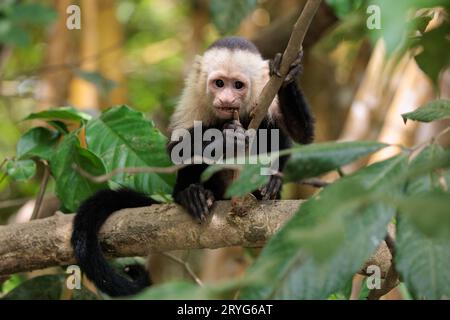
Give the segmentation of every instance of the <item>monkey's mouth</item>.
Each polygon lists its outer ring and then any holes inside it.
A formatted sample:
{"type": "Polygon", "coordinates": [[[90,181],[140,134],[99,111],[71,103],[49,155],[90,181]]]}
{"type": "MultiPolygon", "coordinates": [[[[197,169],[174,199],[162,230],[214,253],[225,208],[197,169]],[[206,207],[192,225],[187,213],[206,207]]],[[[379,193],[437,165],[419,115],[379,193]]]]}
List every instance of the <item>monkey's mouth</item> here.
{"type": "Polygon", "coordinates": [[[239,108],[233,107],[216,107],[217,112],[220,116],[228,118],[233,116],[234,112],[239,112],[239,108]]]}

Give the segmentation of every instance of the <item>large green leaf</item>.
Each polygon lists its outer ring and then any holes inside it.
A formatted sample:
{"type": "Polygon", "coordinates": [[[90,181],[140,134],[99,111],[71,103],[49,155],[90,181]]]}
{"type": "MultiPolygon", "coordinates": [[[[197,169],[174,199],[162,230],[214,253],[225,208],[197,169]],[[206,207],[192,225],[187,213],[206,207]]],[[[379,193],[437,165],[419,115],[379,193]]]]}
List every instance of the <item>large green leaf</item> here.
{"type": "Polygon", "coordinates": [[[81,122],[82,121],[87,121],[91,119],[91,116],[76,109],[72,107],[61,107],[59,108],[55,108],[31,114],[24,119],[25,120],[39,119],[46,120],[61,120],[81,122]]]}
{"type": "Polygon", "coordinates": [[[396,209],[378,200],[383,193],[398,194],[402,188],[395,182],[405,169],[407,158],[404,154],[393,158],[370,166],[361,170],[355,174],[344,177],[301,205],[297,214],[273,237],[256,262],[248,271],[248,275],[253,281],[242,290],[242,299],[261,299],[275,298],[286,299],[325,299],[332,293],[342,288],[345,284],[370,256],[386,234],[386,228],[396,209]]]}
{"type": "Polygon", "coordinates": [[[450,100],[446,100],[442,99],[443,100],[436,100],[429,103],[419,108],[412,112],[402,114],[403,120],[406,122],[408,119],[422,122],[428,122],[450,118],[450,100]]]}
{"type": "Polygon", "coordinates": [[[104,165],[101,159],[97,157],[94,153],[81,147],[76,132],[65,137],[50,160],[51,164],[51,171],[56,181],[56,193],[66,209],[76,211],[81,202],[98,190],[108,188],[107,183],[95,183],[83,176],[76,170],[74,169],[74,165],[95,176],[105,174],[106,170],[104,165]]]}
{"type": "Polygon", "coordinates": [[[399,205],[400,210],[397,225],[396,248],[396,266],[408,288],[418,298],[438,299],[444,297],[450,298],[450,273],[446,271],[450,263],[450,240],[448,236],[450,229],[450,193],[444,193],[439,174],[433,167],[433,163],[440,163],[439,159],[449,154],[439,146],[434,144],[425,148],[410,164],[408,170],[413,172],[419,170],[422,174],[413,176],[409,182],[406,190],[407,196],[401,199],[399,205]],[[428,168],[428,172],[423,172],[428,168]]]}
{"type": "Polygon", "coordinates": [[[405,197],[398,200],[398,207],[401,213],[408,216],[408,218],[420,232],[422,232],[424,236],[431,238],[445,237],[450,241],[450,194],[442,191],[432,191],[428,192],[424,192],[405,197]]]}
{"type": "Polygon", "coordinates": [[[16,152],[18,158],[24,158],[31,157],[35,156],[46,160],[50,159],[54,151],[54,149],[59,137],[59,133],[48,129],[43,127],[37,127],[30,130],[23,135],[20,139],[17,145],[16,152]]]}
{"type": "MultiPolygon", "coordinates": [[[[129,167],[166,167],[172,165],[166,150],[166,137],[157,130],[152,122],[145,119],[142,113],[133,110],[126,106],[112,108],[102,114],[100,118],[90,121],[86,127],[86,137],[88,148],[100,157],[105,164],[108,171],[118,168],[129,167]]],[[[144,173],[132,175],[121,173],[113,177],[112,181],[117,183],[151,195],[154,194],[167,194],[171,192],[174,181],[174,175],[169,174],[144,173]]]]}
{"type": "Polygon", "coordinates": [[[387,146],[386,144],[368,141],[357,141],[353,142],[337,142],[313,144],[296,148],[292,150],[291,155],[284,172],[285,181],[298,181],[305,178],[317,176],[326,172],[337,169],[344,165],[352,162],[357,159],[381,149],[387,146]]]}
{"type": "Polygon", "coordinates": [[[427,236],[422,232],[410,221],[410,217],[404,214],[400,214],[397,221],[396,252],[395,260],[397,269],[401,275],[402,279],[413,294],[417,298],[438,299],[450,297],[450,272],[448,272],[450,264],[450,240],[442,237],[431,237],[427,236]]]}
{"type": "Polygon", "coordinates": [[[241,22],[256,6],[258,0],[229,0],[225,1],[221,0],[210,0],[210,9],[212,17],[213,22],[216,27],[221,34],[231,33],[237,29],[241,22]]]}
{"type": "Polygon", "coordinates": [[[36,171],[36,163],[32,160],[27,159],[29,160],[11,160],[7,162],[6,167],[7,172],[10,177],[17,181],[25,181],[30,179],[35,175],[36,171]]]}

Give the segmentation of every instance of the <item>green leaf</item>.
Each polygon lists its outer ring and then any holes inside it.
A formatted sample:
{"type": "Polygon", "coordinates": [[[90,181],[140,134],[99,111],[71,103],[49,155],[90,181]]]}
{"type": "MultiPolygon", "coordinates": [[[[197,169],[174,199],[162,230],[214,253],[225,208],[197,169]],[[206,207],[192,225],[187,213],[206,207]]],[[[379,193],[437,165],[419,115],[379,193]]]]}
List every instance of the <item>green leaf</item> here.
{"type": "Polygon", "coordinates": [[[235,31],[239,26],[242,20],[253,10],[254,10],[257,4],[257,0],[229,0],[225,1],[221,0],[210,0],[210,9],[213,23],[221,34],[231,33],[235,31]]]}
{"type": "Polygon", "coordinates": [[[442,157],[449,158],[448,152],[437,145],[433,144],[428,146],[410,163],[408,171],[423,173],[415,176],[409,181],[405,196],[399,200],[399,212],[397,220],[396,243],[396,254],[395,259],[396,267],[409,290],[417,298],[439,299],[445,296],[450,298],[450,273],[446,272],[450,263],[450,240],[448,236],[450,227],[449,201],[450,197],[449,193],[443,193],[438,174],[435,169],[435,164],[441,164],[442,157]]]}
{"type": "Polygon", "coordinates": [[[76,132],[65,136],[50,160],[51,164],[51,171],[56,181],[56,193],[58,197],[62,202],[65,208],[73,212],[77,210],[80,203],[96,191],[108,188],[107,183],[95,183],[79,174],[74,168],[74,165],[86,171],[92,175],[96,176],[105,174],[106,170],[102,160],[89,150],[81,148],[76,132]]]}
{"type": "Polygon", "coordinates": [[[53,121],[47,121],[48,124],[57,130],[60,134],[64,135],[70,132],[67,126],[64,122],[55,120],[53,121]]]}
{"type": "Polygon", "coordinates": [[[440,176],[433,166],[434,163],[439,163],[442,158],[446,156],[446,154],[443,148],[436,144],[432,144],[424,148],[411,162],[408,167],[408,172],[412,173],[416,172],[420,172],[420,174],[414,174],[414,177],[409,179],[407,187],[407,194],[416,194],[433,190],[442,190],[442,186],[439,180],[440,176]]]}
{"type": "Polygon", "coordinates": [[[234,293],[238,288],[239,281],[235,280],[231,280],[224,283],[215,284],[214,286],[210,286],[206,285],[201,287],[193,283],[183,281],[171,282],[159,285],[153,286],[130,298],[134,300],[163,300],[167,299],[176,300],[200,300],[223,299],[231,299],[234,293]]]}
{"type": "MultiPolygon", "coordinates": [[[[117,168],[130,167],[166,167],[172,165],[166,150],[166,137],[157,130],[152,122],[145,119],[142,113],[133,110],[126,106],[121,106],[110,109],[103,113],[100,118],[90,121],[86,127],[86,137],[88,148],[96,154],[100,156],[105,164],[108,172],[117,168]]],[[[114,176],[112,180],[117,183],[145,193],[150,195],[157,194],[170,194],[176,177],[172,174],[143,173],[132,175],[122,173],[114,176]]]]}
{"type": "Polygon", "coordinates": [[[72,121],[81,122],[90,120],[91,116],[76,109],[72,107],[62,107],[58,108],[55,108],[31,114],[24,119],[25,120],[39,119],[46,120],[51,120],[72,121]]]}
{"type": "Polygon", "coordinates": [[[407,215],[411,223],[425,236],[431,238],[445,237],[450,240],[450,193],[446,193],[442,191],[430,191],[416,194],[408,197],[404,197],[398,200],[398,207],[401,214],[407,215]]]}
{"type": "Polygon", "coordinates": [[[115,81],[105,78],[101,73],[95,72],[89,72],[78,69],[74,71],[78,76],[87,81],[95,85],[99,91],[102,96],[107,96],[108,93],[118,85],[115,81]]]}
{"type": "Polygon", "coordinates": [[[377,142],[366,142],[357,141],[353,142],[338,142],[313,144],[292,149],[292,153],[284,171],[284,181],[289,182],[317,176],[326,172],[337,169],[344,165],[352,162],[362,157],[386,147],[388,145],[377,142]]]}
{"type": "Polygon", "coordinates": [[[396,253],[395,259],[396,267],[409,290],[413,293],[416,298],[439,299],[450,297],[450,273],[448,269],[450,265],[450,240],[439,237],[430,237],[421,232],[414,223],[412,223],[408,215],[400,214],[397,220],[396,253]]]}
{"type": "MultiPolygon", "coordinates": [[[[63,274],[54,274],[50,275],[45,275],[36,277],[24,282],[1,298],[4,300],[60,300],[63,293],[63,289],[66,284],[67,275],[63,274]]],[[[72,300],[97,300],[96,295],[84,287],[81,287],[81,289],[73,291],[72,300]]]]}
{"type": "Polygon", "coordinates": [[[332,8],[336,15],[340,18],[347,18],[347,14],[351,13],[361,7],[364,2],[364,0],[326,0],[326,3],[332,8]]]}
{"type": "Polygon", "coordinates": [[[26,181],[30,179],[35,175],[36,171],[36,163],[32,160],[11,160],[7,162],[6,167],[7,172],[10,177],[17,181],[26,181]]]}
{"type": "Polygon", "coordinates": [[[43,127],[37,127],[30,130],[23,135],[20,139],[17,145],[16,154],[19,159],[27,158],[35,156],[46,160],[50,160],[59,137],[59,133],[55,131],[49,130],[43,127]]]}
{"type": "Polygon", "coordinates": [[[415,57],[417,63],[422,70],[428,75],[435,85],[438,85],[441,72],[450,66],[450,42],[449,38],[450,32],[450,25],[447,23],[443,23],[440,26],[424,33],[418,40],[416,45],[421,47],[422,51],[417,55],[415,57]]]}
{"type": "Polygon", "coordinates": [[[45,25],[49,24],[55,20],[57,16],[57,12],[48,6],[36,3],[24,3],[22,4],[13,5],[13,9],[9,16],[10,20],[17,24],[23,25],[24,24],[45,25]]]}
{"type": "Polygon", "coordinates": [[[262,165],[252,164],[254,165],[245,165],[243,170],[240,173],[238,179],[229,186],[226,191],[226,197],[232,197],[241,196],[247,193],[254,191],[268,183],[270,175],[261,175],[262,165]]]}
{"type": "Polygon", "coordinates": [[[428,122],[450,118],[450,100],[446,100],[442,99],[443,100],[436,100],[429,103],[419,108],[412,112],[401,114],[405,124],[408,119],[423,122],[428,122]]]}
{"type": "Polygon", "coordinates": [[[9,21],[0,21],[0,43],[4,43],[8,45],[13,45],[23,47],[27,45],[31,42],[31,38],[29,34],[24,30],[20,27],[16,27],[12,25],[9,21]]]}
{"type": "Polygon", "coordinates": [[[405,170],[407,158],[404,154],[370,166],[361,170],[355,174],[344,177],[301,205],[300,209],[272,239],[264,249],[256,262],[247,272],[250,282],[242,291],[241,298],[246,299],[324,299],[343,287],[370,256],[386,234],[386,227],[393,217],[396,208],[378,201],[380,194],[386,193],[395,194],[401,192],[401,187],[392,183],[405,170]],[[315,250],[319,250],[319,259],[317,259],[315,250]]]}

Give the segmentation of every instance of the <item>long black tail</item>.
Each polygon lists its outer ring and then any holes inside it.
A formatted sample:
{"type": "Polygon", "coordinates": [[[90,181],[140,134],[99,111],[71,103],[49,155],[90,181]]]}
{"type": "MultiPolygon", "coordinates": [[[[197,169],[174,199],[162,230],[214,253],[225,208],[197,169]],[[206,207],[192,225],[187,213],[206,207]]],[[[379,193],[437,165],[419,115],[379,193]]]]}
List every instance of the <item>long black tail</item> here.
{"type": "Polygon", "coordinates": [[[108,263],[102,252],[97,235],[100,228],[110,215],[114,212],[122,209],[148,206],[157,202],[148,197],[143,194],[127,189],[120,189],[118,190],[101,190],[83,202],[80,206],[74,220],[73,231],[71,241],[77,262],[81,269],[94,284],[103,292],[111,296],[125,296],[134,294],[146,287],[150,285],[149,275],[143,267],[133,266],[128,273],[133,280],[130,280],[116,272],[108,263]]]}

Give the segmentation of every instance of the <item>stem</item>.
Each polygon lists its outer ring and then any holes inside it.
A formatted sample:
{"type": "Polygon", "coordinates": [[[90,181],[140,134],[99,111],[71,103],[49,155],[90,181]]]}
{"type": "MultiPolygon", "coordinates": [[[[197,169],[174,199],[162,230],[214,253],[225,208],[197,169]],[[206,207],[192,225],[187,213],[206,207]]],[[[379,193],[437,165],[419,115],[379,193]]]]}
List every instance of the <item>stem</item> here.
{"type": "Polygon", "coordinates": [[[30,219],[30,220],[34,220],[38,218],[39,211],[41,207],[45,193],[47,186],[50,174],[50,171],[47,162],[43,160],[42,162],[44,165],[44,172],[39,191],[35,204],[32,215],[30,219]]]}
{"type": "Polygon", "coordinates": [[[321,0],[308,0],[302,12],[295,25],[286,49],[283,54],[280,69],[281,77],[273,74],[270,79],[263,89],[259,97],[252,120],[249,125],[248,129],[257,129],[266,115],[269,107],[279,90],[289,70],[290,65],[294,62],[302,45],[304,38],[316,12],[321,4],[321,0]]]}
{"type": "Polygon", "coordinates": [[[190,266],[187,262],[169,253],[165,252],[161,252],[161,254],[178,263],[182,265],[191,277],[199,286],[203,286],[203,283],[199,278],[193,271],[190,266]]]}

